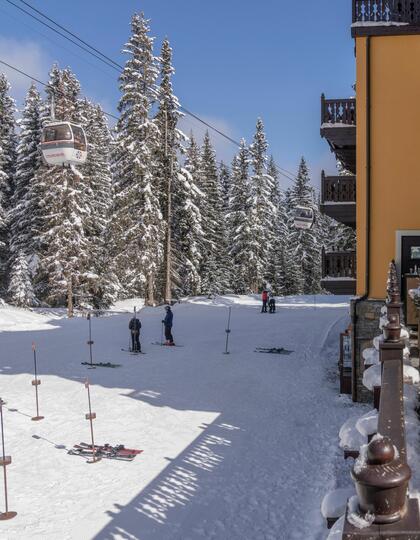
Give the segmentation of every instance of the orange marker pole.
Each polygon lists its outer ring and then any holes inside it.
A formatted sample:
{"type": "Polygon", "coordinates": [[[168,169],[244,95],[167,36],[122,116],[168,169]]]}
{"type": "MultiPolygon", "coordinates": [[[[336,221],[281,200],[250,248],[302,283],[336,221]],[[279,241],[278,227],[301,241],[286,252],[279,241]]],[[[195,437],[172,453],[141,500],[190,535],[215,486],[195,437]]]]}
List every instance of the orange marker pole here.
{"type": "Polygon", "coordinates": [[[34,358],[34,371],[35,377],[33,381],[32,379],[32,384],[35,388],[36,400],[36,416],[32,417],[31,421],[39,421],[45,418],[43,417],[45,416],[40,416],[39,413],[39,406],[38,387],[41,383],[41,379],[38,379],[37,372],[37,360],[35,343],[32,343],[32,347],[34,358]]]}
{"type": "Polygon", "coordinates": [[[0,464],[3,468],[4,483],[5,503],[5,512],[0,513],[0,520],[9,520],[15,517],[18,513],[10,511],[9,512],[8,505],[7,478],[6,467],[11,464],[12,460],[11,456],[6,456],[5,453],[4,430],[3,419],[3,406],[4,402],[0,397],[0,415],[1,427],[2,449],[2,456],[0,459],[0,464]]]}

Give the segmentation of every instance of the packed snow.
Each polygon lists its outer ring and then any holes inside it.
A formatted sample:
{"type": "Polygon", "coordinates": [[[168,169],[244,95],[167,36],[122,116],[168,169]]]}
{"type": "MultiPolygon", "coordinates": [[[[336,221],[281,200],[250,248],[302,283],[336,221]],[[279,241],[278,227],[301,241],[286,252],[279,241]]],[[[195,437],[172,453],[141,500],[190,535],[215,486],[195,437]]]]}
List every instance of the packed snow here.
{"type": "MultiPolygon", "coordinates": [[[[174,340],[183,347],[167,348],[150,344],[160,340],[163,308],[142,308],[139,313],[142,323],[142,344],[146,355],[136,356],[120,351],[128,345],[128,323],[133,306],[143,305],[139,298],[116,305],[109,316],[92,319],[95,361],[121,363],[121,368],[88,370],[80,362],[88,360],[88,322],[83,316],[69,320],[55,311],[38,313],[6,306],[0,310],[0,341],[3,354],[0,366],[0,395],[6,402],[4,410],[6,453],[14,459],[8,470],[9,508],[19,513],[16,519],[0,523],[0,537],[5,540],[175,540],[248,540],[322,540],[328,535],[320,509],[325,493],[336,488],[336,461],[343,458],[338,446],[338,430],[353,408],[350,398],[338,395],[336,375],[338,335],[348,324],[348,298],[329,296],[279,298],[277,314],[261,314],[259,299],[247,296],[229,296],[212,299],[194,298],[174,306],[174,340]],[[122,444],[145,451],[132,462],[104,461],[88,465],[83,457],[67,455],[67,450],[80,441],[89,442],[88,403],[84,383],[87,376],[91,384],[92,409],[97,415],[94,425],[96,443],[122,444]],[[35,412],[31,342],[36,343],[40,378],[40,413],[46,417],[42,422],[30,422],[35,412]],[[228,308],[232,307],[230,355],[223,355],[228,308]],[[293,352],[289,355],[254,353],[255,347],[283,347],[293,352]]],[[[0,510],[4,507],[0,489],[0,510]]]]}

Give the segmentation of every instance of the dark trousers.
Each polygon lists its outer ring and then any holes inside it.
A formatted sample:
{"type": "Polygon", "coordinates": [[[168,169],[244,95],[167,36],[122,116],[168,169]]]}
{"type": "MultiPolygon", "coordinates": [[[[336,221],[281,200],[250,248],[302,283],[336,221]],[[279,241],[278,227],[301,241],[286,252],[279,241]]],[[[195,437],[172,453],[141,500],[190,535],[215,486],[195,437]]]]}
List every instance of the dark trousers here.
{"type": "Polygon", "coordinates": [[[263,300],[262,308],[261,312],[263,313],[267,313],[267,300],[263,300]]]}
{"type": "Polygon", "coordinates": [[[275,303],[269,303],[269,312],[271,313],[275,313],[276,309],[275,303]]]}
{"type": "Polygon", "coordinates": [[[131,332],[132,344],[132,351],[136,351],[137,352],[141,351],[141,347],[139,337],[139,332],[131,332]]]}
{"type": "Polygon", "coordinates": [[[165,337],[168,342],[173,343],[172,329],[173,328],[169,326],[165,326],[165,337]]]}

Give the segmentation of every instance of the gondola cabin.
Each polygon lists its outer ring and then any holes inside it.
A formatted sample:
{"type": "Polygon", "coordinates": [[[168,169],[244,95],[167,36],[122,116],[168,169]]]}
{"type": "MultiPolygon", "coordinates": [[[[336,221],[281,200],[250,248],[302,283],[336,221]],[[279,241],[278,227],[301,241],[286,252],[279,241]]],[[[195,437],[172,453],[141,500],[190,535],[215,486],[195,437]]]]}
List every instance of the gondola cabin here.
{"type": "Polygon", "coordinates": [[[314,223],[314,210],[308,207],[303,207],[297,206],[295,209],[294,220],[294,224],[296,228],[301,229],[311,229],[314,223]]]}
{"type": "Polygon", "coordinates": [[[54,122],[46,125],[43,129],[41,143],[41,149],[44,160],[48,165],[55,166],[63,166],[75,164],[84,164],[87,158],[87,142],[85,133],[82,126],[68,122],[54,122]]]}

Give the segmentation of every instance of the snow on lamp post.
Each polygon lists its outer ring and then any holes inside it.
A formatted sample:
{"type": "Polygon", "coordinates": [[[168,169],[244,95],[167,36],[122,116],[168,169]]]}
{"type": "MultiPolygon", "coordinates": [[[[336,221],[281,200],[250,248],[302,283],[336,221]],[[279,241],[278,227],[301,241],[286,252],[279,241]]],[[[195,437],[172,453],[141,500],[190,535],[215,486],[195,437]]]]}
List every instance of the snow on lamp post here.
{"type": "Polygon", "coordinates": [[[96,413],[92,412],[91,403],[90,390],[90,386],[88,378],[85,383],[85,388],[87,389],[89,409],[89,413],[86,414],[85,417],[90,422],[90,426],[92,446],[92,460],[88,460],[88,463],[95,463],[101,460],[101,457],[96,455],[96,450],[94,442],[93,421],[96,417],[96,413]]]}
{"type": "Polygon", "coordinates": [[[12,460],[11,456],[6,456],[5,451],[4,431],[3,416],[3,406],[4,402],[0,397],[0,415],[1,427],[2,449],[2,454],[0,460],[0,464],[3,468],[4,484],[5,508],[5,512],[0,513],[0,520],[9,520],[13,518],[17,515],[17,512],[9,511],[8,504],[7,478],[6,467],[11,464],[12,460]]]}
{"type": "Polygon", "coordinates": [[[32,384],[35,388],[36,406],[36,416],[32,417],[31,420],[34,421],[39,421],[45,418],[39,414],[39,406],[38,387],[41,383],[41,381],[38,377],[37,372],[37,360],[35,343],[32,343],[32,347],[34,362],[34,379],[32,380],[32,384]]]}

